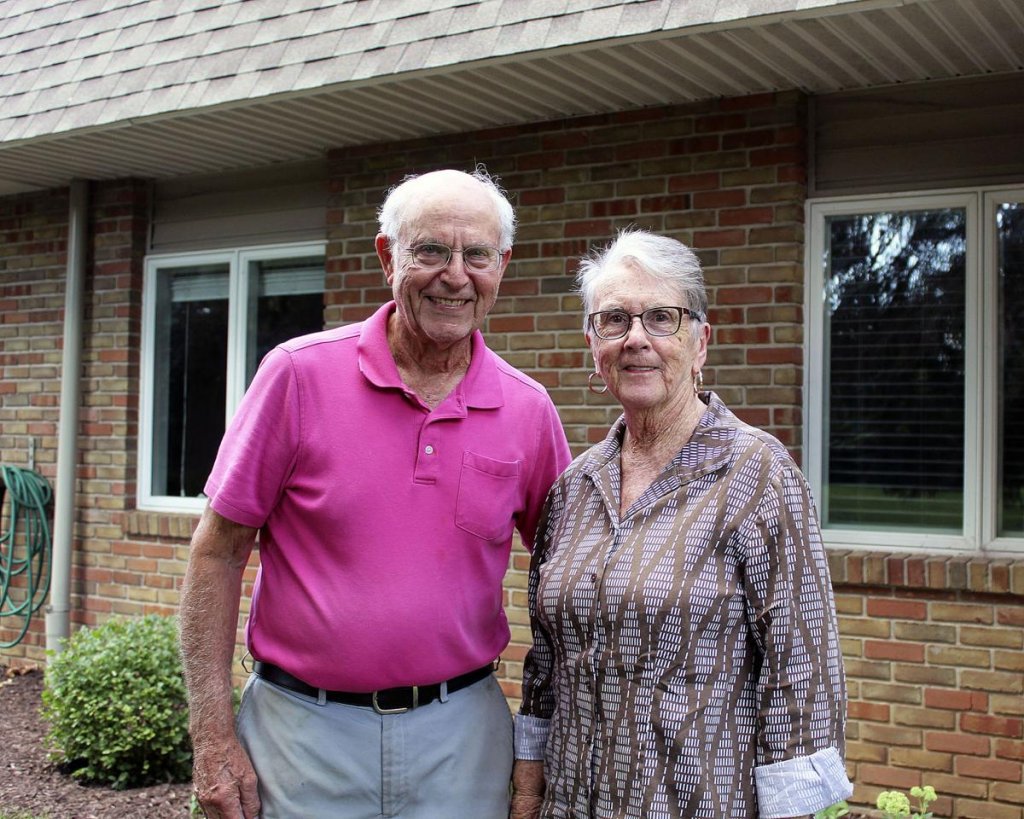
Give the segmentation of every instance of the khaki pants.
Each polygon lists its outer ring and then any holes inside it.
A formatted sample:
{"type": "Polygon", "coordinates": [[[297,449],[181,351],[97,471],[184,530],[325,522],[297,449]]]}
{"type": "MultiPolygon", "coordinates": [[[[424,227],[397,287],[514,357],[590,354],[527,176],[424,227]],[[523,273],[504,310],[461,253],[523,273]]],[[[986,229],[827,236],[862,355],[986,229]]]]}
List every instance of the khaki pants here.
{"type": "Polygon", "coordinates": [[[501,689],[493,676],[449,695],[445,701],[435,701],[403,714],[379,715],[370,708],[332,703],[318,705],[316,699],[286,690],[253,675],[245,686],[237,722],[238,734],[257,771],[263,819],[370,819],[377,816],[404,819],[507,819],[512,757],[512,719],[501,689]]]}

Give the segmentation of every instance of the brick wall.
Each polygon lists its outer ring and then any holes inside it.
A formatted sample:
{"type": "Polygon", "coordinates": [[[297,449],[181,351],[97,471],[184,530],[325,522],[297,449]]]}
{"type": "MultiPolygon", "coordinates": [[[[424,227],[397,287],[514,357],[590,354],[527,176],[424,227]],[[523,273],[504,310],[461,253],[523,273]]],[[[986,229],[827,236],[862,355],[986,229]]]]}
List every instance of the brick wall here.
{"type": "Polygon", "coordinates": [[[931,784],[943,797],[934,805],[936,815],[976,819],[1020,819],[1024,813],[1024,732],[1024,562],[1017,561],[834,552],[829,555],[850,695],[847,756],[849,773],[856,785],[855,801],[872,805],[879,791],[931,784]]]}
{"type": "MultiPolygon", "coordinates": [[[[0,198],[0,463],[27,468],[33,456],[36,469],[53,481],[55,470],[64,304],[64,284],[68,228],[68,193],[66,189],[37,194],[26,194],[0,198]],[[36,447],[30,455],[31,442],[36,447]]],[[[42,651],[24,647],[42,639],[42,611],[33,620],[29,637],[21,646],[4,654],[42,659],[42,651]]],[[[0,618],[0,642],[14,640],[21,627],[21,617],[0,618]]],[[[18,605],[24,598],[24,584],[19,580],[8,601],[18,605]]],[[[4,503],[0,524],[4,533],[8,530],[9,500],[4,503]]]]}
{"type": "Polygon", "coordinates": [[[409,172],[447,166],[467,168],[482,162],[514,196],[520,226],[510,267],[486,329],[488,343],[508,361],[541,381],[552,393],[576,453],[603,436],[619,412],[612,399],[587,393],[585,380],[593,368],[583,340],[580,304],[571,292],[576,259],[596,244],[607,242],[618,228],[634,225],[673,236],[696,249],[705,268],[714,334],[704,380],[748,421],[768,429],[795,450],[799,450],[802,370],[803,203],[805,196],[804,100],[794,92],[614,114],[331,153],[328,221],[329,325],[360,319],[390,295],[374,253],[375,212],[387,189],[409,172]]]}
{"type": "MultiPolygon", "coordinates": [[[[576,453],[603,436],[618,410],[613,401],[585,390],[592,364],[584,346],[578,300],[571,292],[574,258],[629,224],[673,235],[696,249],[705,265],[714,331],[705,381],[746,419],[773,432],[800,457],[803,309],[804,101],[798,94],[781,94],[555,122],[330,153],[326,319],[330,326],[362,318],[391,295],[373,252],[376,210],[387,188],[408,171],[484,163],[514,195],[521,224],[513,260],[485,333],[493,349],[549,387],[576,453]]],[[[851,694],[849,764],[858,803],[870,803],[881,789],[931,783],[943,794],[937,815],[1023,819],[1021,703],[1024,564],[999,561],[911,558],[836,552],[832,559],[851,694]]],[[[134,510],[142,267],[148,202],[146,185],[128,181],[93,185],[89,291],[86,322],[73,600],[75,624],[93,623],[112,615],[175,611],[194,517],[134,510]]],[[[55,192],[0,198],[0,462],[26,464],[28,436],[36,437],[38,469],[54,478],[68,193],[55,192]]],[[[517,548],[506,581],[506,604],[514,634],[501,667],[502,685],[514,705],[529,634],[525,606],[527,555],[517,548]]],[[[21,647],[0,653],[0,662],[42,663],[44,640],[41,615],[21,647]]],[[[255,555],[245,578],[244,619],[257,561],[255,555]]]]}
{"type": "MultiPolygon", "coordinates": [[[[148,185],[137,181],[91,184],[79,419],[76,515],[72,578],[72,624],[93,624],[112,614],[141,614],[150,611],[174,612],[177,601],[177,576],[188,549],[179,538],[172,546],[150,539],[134,540],[129,511],[134,506],[142,273],[149,214],[148,185]]],[[[0,198],[0,400],[0,462],[25,467],[29,462],[29,441],[35,441],[35,468],[52,483],[55,479],[68,224],[67,189],[0,198]]],[[[45,634],[41,611],[25,641],[4,655],[36,662],[44,662],[45,634]]],[[[177,535],[188,537],[188,521],[177,523],[177,535]]],[[[10,632],[0,625],[0,641],[10,632]]]]}
{"type": "Polygon", "coordinates": [[[186,519],[167,519],[151,532],[146,529],[153,517],[134,512],[139,395],[139,362],[143,269],[149,221],[149,187],[144,182],[132,180],[92,185],[90,297],[86,311],[86,339],[83,348],[83,398],[80,421],[79,514],[72,594],[82,601],[80,622],[91,624],[112,615],[138,615],[152,612],[173,613],[177,607],[179,581],[188,550],[181,538],[190,535],[191,527],[186,519]]]}

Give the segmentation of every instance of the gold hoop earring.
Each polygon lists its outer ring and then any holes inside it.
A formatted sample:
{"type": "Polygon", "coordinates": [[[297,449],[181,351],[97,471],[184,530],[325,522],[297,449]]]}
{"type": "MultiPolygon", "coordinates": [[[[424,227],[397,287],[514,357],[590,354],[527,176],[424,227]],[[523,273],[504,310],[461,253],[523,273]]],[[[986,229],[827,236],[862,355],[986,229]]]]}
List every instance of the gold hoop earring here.
{"type": "Polygon", "coordinates": [[[596,389],[594,386],[594,377],[601,377],[598,372],[592,372],[588,378],[588,389],[593,393],[599,395],[607,393],[608,389],[608,385],[604,384],[602,389],[596,389]]]}
{"type": "Polygon", "coordinates": [[[701,371],[697,371],[693,377],[693,388],[695,396],[696,394],[698,397],[703,390],[703,377],[701,371]]]}

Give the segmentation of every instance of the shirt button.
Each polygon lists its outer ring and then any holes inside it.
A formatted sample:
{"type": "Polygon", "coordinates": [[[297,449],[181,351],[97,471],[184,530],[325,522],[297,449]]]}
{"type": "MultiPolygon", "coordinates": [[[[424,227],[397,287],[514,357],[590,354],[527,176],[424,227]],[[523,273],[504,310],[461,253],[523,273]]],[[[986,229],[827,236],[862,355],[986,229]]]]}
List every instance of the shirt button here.
{"type": "Polygon", "coordinates": [[[424,452],[428,455],[430,455],[434,453],[434,447],[430,445],[427,445],[424,450],[424,452]]]}

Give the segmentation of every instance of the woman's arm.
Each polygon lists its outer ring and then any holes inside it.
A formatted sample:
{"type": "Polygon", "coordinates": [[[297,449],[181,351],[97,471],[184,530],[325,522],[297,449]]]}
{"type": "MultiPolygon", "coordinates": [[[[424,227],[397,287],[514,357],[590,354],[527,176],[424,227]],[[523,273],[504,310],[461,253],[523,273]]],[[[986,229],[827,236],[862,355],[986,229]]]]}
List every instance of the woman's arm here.
{"type": "Polygon", "coordinates": [[[755,769],[760,815],[765,819],[810,814],[849,796],[853,792],[844,767],[846,691],[831,582],[816,515],[806,480],[795,466],[785,467],[766,489],[747,541],[746,587],[748,614],[752,635],[762,655],[757,687],[759,716],[758,761],[755,769]]]}

